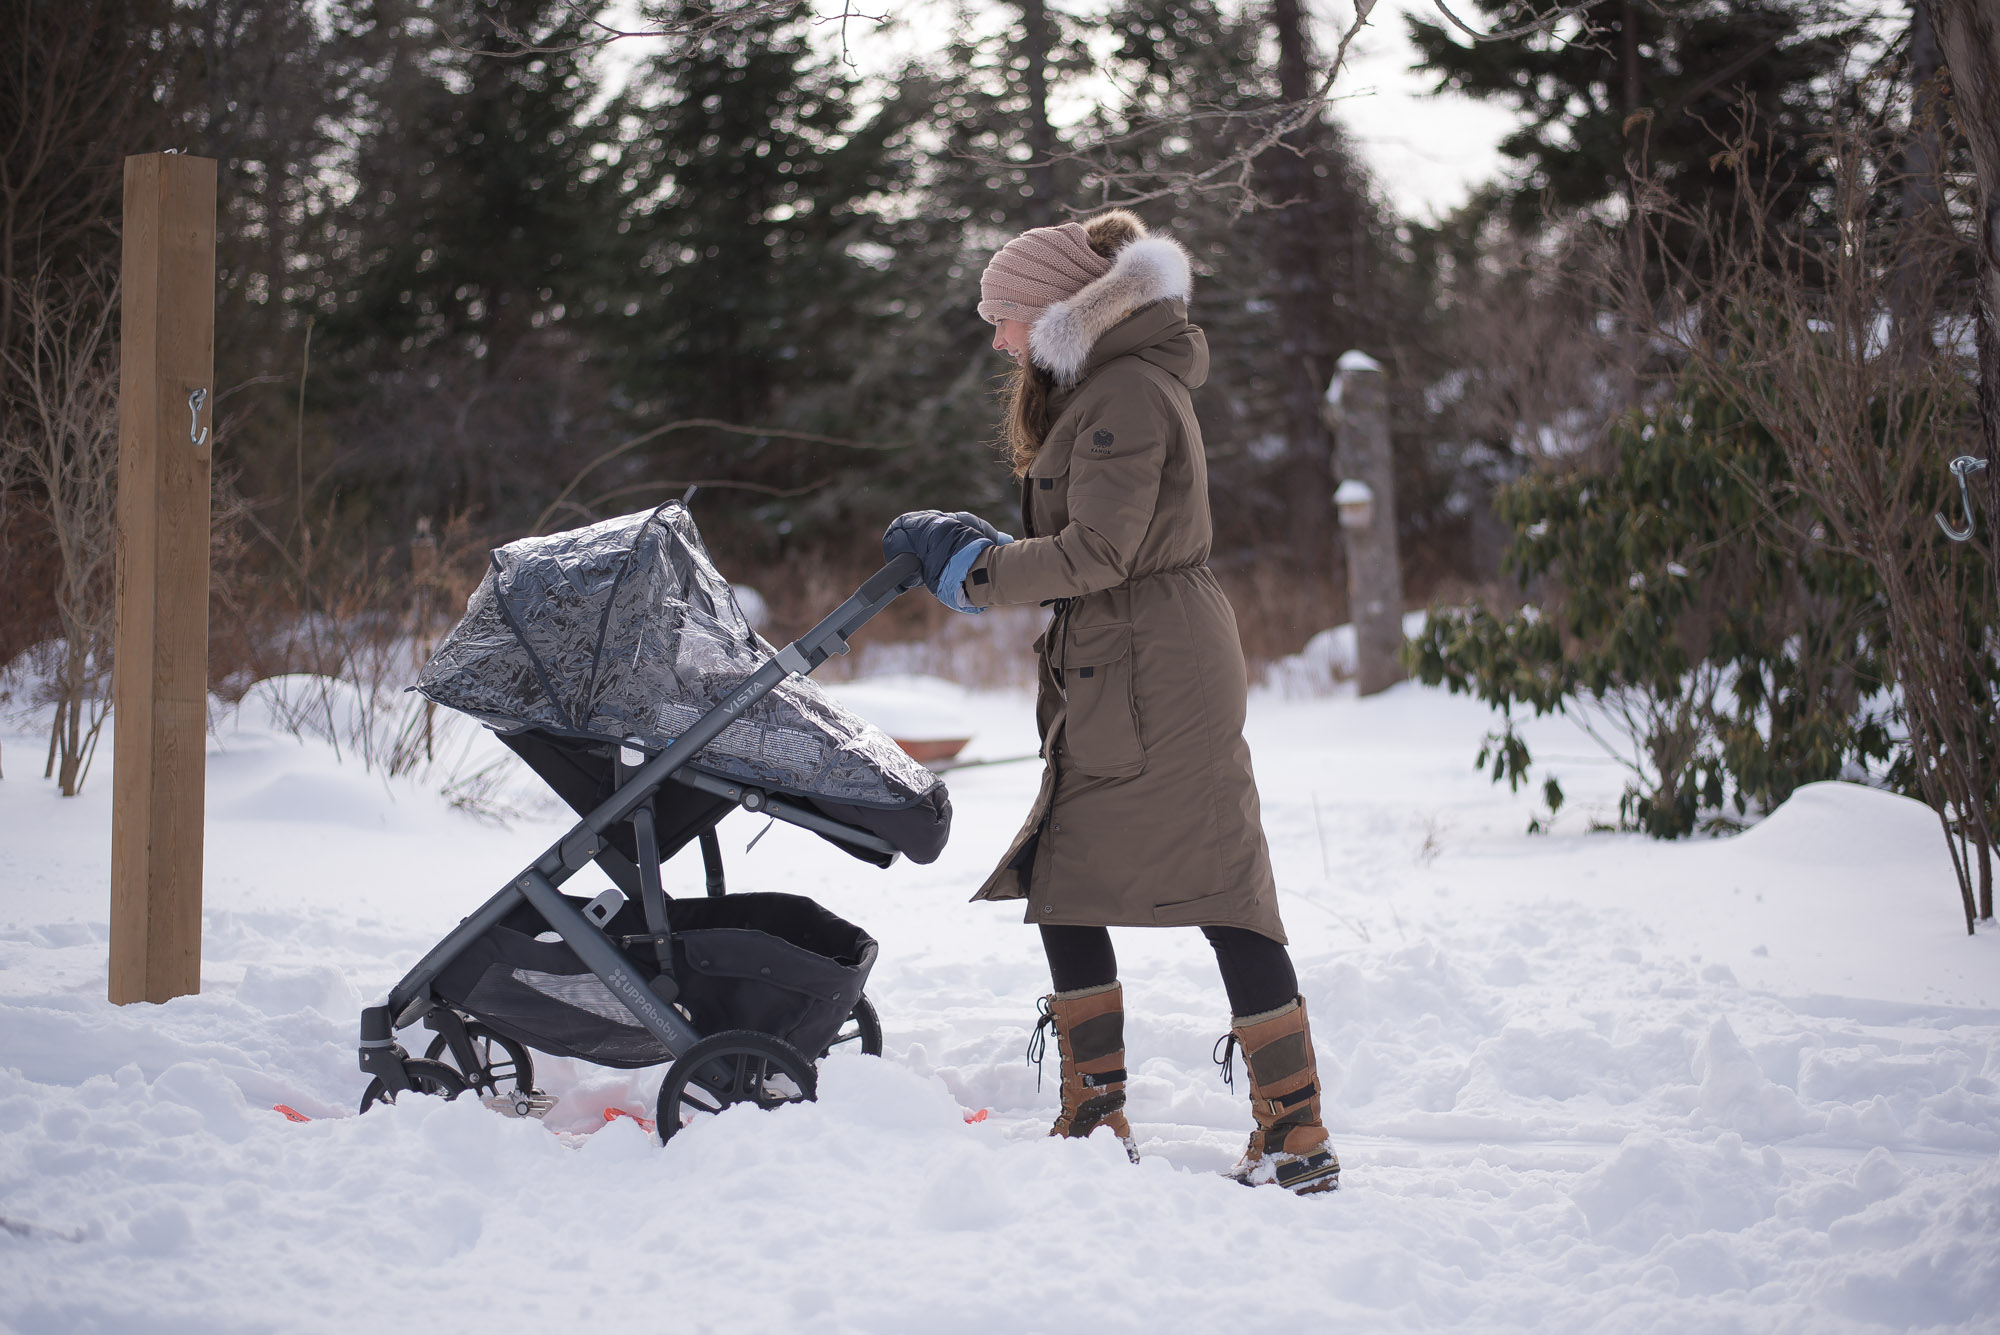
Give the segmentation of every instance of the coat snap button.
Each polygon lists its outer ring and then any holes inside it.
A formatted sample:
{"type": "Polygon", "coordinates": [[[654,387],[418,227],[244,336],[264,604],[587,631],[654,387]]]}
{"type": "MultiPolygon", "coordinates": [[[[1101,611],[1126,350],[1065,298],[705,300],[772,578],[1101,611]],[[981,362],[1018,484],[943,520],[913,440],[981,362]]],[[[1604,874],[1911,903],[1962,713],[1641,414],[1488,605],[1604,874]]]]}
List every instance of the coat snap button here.
{"type": "Polygon", "coordinates": [[[1052,914],[1053,910],[1053,905],[1045,905],[1043,911],[1044,915],[1052,914]]]}

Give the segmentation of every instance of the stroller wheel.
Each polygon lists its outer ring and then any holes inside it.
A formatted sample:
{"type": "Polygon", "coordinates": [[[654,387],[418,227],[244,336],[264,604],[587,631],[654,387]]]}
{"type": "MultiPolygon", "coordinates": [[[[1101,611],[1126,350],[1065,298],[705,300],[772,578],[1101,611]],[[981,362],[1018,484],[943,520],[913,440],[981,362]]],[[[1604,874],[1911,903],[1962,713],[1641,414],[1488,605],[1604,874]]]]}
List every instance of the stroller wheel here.
{"type": "MultiPolygon", "coordinates": [[[[524,1046],[476,1022],[465,1024],[466,1034],[479,1060],[475,1069],[461,1073],[466,1085],[485,1098],[498,1093],[530,1092],[534,1087],[532,1059],[524,1046]]],[[[439,1034],[430,1042],[426,1058],[450,1064],[449,1042],[444,1034],[439,1034]]]]}
{"type": "Polygon", "coordinates": [[[699,1040],[672,1064],[661,1087],[657,1108],[657,1128],[663,1143],[686,1126],[735,1104],[752,1103],[767,1110],[789,1102],[810,1101],[816,1097],[816,1074],[812,1063],[796,1048],[781,1039],[752,1030],[726,1030],[699,1040]]]}
{"type": "Polygon", "coordinates": [[[858,999],[852,1012],[841,1028],[819,1055],[822,1059],[836,1050],[858,1052],[872,1056],[880,1056],[882,1052],[882,1031],[878,1015],[871,1002],[863,995],[858,999]]]}
{"type": "MultiPolygon", "coordinates": [[[[441,1096],[449,1101],[459,1096],[468,1086],[456,1070],[441,1062],[419,1059],[408,1059],[402,1064],[415,1092],[441,1096]]],[[[360,1104],[359,1112],[364,1114],[377,1103],[394,1104],[398,1096],[388,1090],[379,1076],[369,1082],[360,1104]]]]}

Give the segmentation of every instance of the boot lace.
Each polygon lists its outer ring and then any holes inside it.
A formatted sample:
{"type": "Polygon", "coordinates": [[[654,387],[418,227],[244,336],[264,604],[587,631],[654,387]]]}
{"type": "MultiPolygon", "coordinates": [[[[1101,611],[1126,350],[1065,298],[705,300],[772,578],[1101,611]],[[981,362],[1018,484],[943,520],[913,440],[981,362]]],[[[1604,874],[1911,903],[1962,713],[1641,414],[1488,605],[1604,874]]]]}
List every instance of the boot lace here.
{"type": "Polygon", "coordinates": [[[1056,1018],[1051,1009],[1051,997],[1045,996],[1039,1000],[1040,1017],[1029,1039],[1026,1055],[1027,1062],[1037,1066],[1037,1093],[1041,1088],[1048,1030],[1056,1025],[1056,1018]]]}
{"type": "Polygon", "coordinates": [[[1232,1059],[1239,1044],[1236,1033],[1232,1030],[1217,1041],[1212,1050],[1212,1061],[1221,1068],[1221,1077],[1226,1089],[1233,1091],[1233,1072],[1232,1059]]]}

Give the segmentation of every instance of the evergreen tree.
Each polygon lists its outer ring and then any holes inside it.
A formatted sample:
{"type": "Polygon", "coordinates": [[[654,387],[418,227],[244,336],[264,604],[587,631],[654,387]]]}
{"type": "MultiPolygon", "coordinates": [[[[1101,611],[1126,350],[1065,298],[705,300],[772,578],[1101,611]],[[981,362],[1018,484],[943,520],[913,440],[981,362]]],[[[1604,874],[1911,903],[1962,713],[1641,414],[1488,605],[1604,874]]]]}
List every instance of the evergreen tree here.
{"type": "MultiPolygon", "coordinates": [[[[1284,591],[1267,579],[1257,595],[1275,617],[1277,637],[1256,649],[1286,653],[1337,617],[1340,585],[1330,503],[1335,468],[1318,406],[1340,352],[1359,347],[1394,363],[1398,384],[1409,388],[1421,373],[1415,334],[1422,311],[1391,299],[1405,266],[1394,250],[1395,229],[1335,123],[1324,120],[1258,161],[1252,181],[1258,197],[1246,211],[1240,196],[1182,194],[1140,209],[1189,246],[1201,270],[1192,314],[1208,333],[1213,358],[1209,386],[1198,398],[1210,455],[1218,566],[1244,573],[1286,571],[1284,591]]],[[[1263,9],[1236,10],[1205,0],[1122,0],[1108,18],[1129,99],[1100,117],[1097,133],[1118,148],[1111,164],[1126,188],[1150,189],[1240,150],[1255,139],[1308,78],[1303,15],[1263,9]],[[1292,64],[1282,69],[1270,62],[1272,27],[1280,16],[1291,19],[1292,64]]]]}
{"type": "MultiPolygon", "coordinates": [[[[1558,29],[1503,41],[1463,43],[1441,24],[1412,16],[1407,21],[1422,67],[1438,75],[1437,88],[1512,104],[1526,122],[1501,142],[1500,150],[1520,164],[1519,179],[1507,201],[1517,227],[1533,227],[1546,207],[1562,212],[1590,208],[1627,195],[1633,169],[1644,166],[1679,204],[1725,211],[1736,186],[1735,169],[1722,152],[1747,107],[1762,145],[1756,176],[1777,190],[1782,218],[1807,209],[1828,178],[1812,142],[1825,125],[1838,70],[1859,31],[1825,0],[1627,0],[1563,22],[1558,29]]],[[[1472,0],[1476,10],[1498,29],[1518,14],[1508,0],[1472,0]]]]}
{"type": "Polygon", "coordinates": [[[704,493],[704,522],[713,539],[761,549],[766,558],[828,541],[852,548],[855,529],[871,529],[899,510],[957,494],[964,472],[939,465],[938,438],[961,439],[939,421],[977,318],[939,291],[963,285],[944,256],[962,245],[957,226],[922,207],[911,190],[924,155],[917,126],[939,106],[940,86],[918,70],[874,107],[864,107],[861,82],[836,60],[814,52],[802,7],[688,41],[656,57],[613,111],[623,130],[615,174],[623,198],[619,271],[593,301],[595,328],[615,354],[620,384],[642,426],[693,418],[814,432],[888,450],[705,429],[675,432],[623,467],[591,479],[591,493],[664,500],[668,484],[710,479],[732,484],[704,493]]]}
{"type": "Polygon", "coordinates": [[[350,38],[378,53],[353,166],[354,196],[317,218],[326,255],[321,282],[301,295],[317,322],[317,352],[341,404],[335,483],[353,505],[380,505],[401,538],[414,516],[476,509],[503,529],[523,521],[549,476],[594,436],[578,428],[596,412],[587,355],[569,326],[607,231],[600,153],[609,129],[585,113],[596,90],[594,69],[580,48],[513,58],[491,19],[523,31],[552,31],[553,48],[578,37],[597,7],[564,0],[421,0],[407,8],[383,1],[355,11],[350,38]]]}

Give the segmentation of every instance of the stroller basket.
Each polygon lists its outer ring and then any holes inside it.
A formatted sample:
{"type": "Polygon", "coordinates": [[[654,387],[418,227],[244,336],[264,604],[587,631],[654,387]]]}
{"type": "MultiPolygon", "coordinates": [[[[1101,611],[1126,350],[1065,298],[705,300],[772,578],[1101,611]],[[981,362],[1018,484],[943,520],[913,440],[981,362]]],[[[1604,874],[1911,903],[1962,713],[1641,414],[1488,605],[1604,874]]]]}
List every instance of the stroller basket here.
{"type": "MultiPolygon", "coordinates": [[[[878,944],[861,929],[804,897],[779,893],[743,893],[714,898],[672,900],[667,905],[678,1007],[702,1033],[749,1028],[784,1039],[809,1056],[822,1052],[857,1005],[876,957],[878,944]]],[[[532,908],[524,905],[471,943],[436,977],[438,996],[497,1032],[539,1050],[624,1069],[672,1061],[673,1055],[532,908]]],[[[611,937],[643,936],[647,929],[639,905],[628,901],[605,926],[611,937]]],[[[649,982],[660,972],[649,948],[629,952],[636,971],[649,982]]],[[[580,908],[587,901],[565,895],[580,908]]]]}

